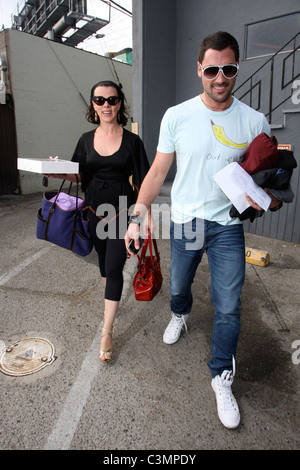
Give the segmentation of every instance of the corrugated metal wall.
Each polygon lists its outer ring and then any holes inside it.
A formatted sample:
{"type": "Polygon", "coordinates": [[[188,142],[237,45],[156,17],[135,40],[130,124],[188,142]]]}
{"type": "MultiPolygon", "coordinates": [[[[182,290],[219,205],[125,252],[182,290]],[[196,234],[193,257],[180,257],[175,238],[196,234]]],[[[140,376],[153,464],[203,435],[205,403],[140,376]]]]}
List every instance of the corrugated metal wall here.
{"type": "MultiPolygon", "coordinates": [[[[299,210],[299,197],[295,196],[297,201],[292,204],[286,204],[278,211],[274,213],[268,212],[258,219],[257,219],[252,223],[248,222],[244,223],[245,231],[251,233],[289,242],[300,243],[299,210]]],[[[299,191],[299,177],[298,179],[298,193],[299,191]]]]}
{"type": "Polygon", "coordinates": [[[252,223],[248,222],[244,222],[245,231],[259,235],[295,243],[300,243],[300,135],[299,131],[300,123],[300,110],[290,109],[283,112],[283,117],[282,119],[283,125],[282,129],[274,128],[271,133],[276,136],[279,144],[287,145],[291,144],[293,152],[298,165],[294,171],[292,176],[291,183],[292,189],[294,193],[294,199],[292,203],[286,204],[278,211],[274,213],[270,212],[265,213],[263,216],[252,223]]]}

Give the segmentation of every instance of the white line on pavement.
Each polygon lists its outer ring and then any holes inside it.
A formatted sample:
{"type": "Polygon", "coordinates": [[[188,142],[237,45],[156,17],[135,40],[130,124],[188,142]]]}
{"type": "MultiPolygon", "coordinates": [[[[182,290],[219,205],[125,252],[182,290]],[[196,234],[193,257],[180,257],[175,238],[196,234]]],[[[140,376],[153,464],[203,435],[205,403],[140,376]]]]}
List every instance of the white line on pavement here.
{"type": "Polygon", "coordinates": [[[15,267],[10,271],[0,276],[0,286],[4,285],[5,284],[12,278],[16,275],[20,273],[23,269],[42,256],[49,251],[52,247],[53,246],[47,246],[36,253],[22,262],[22,263],[15,267]]]}
{"type": "Polygon", "coordinates": [[[92,384],[100,366],[97,352],[99,348],[99,340],[101,333],[102,325],[100,325],[92,344],[82,364],[82,366],[76,380],[69,393],[64,403],[63,409],[56,424],[45,445],[43,450],[68,450],[73,439],[75,433],[85,405],[89,396],[92,384]]]}
{"type": "MultiPolygon", "coordinates": [[[[90,348],[83,362],[80,370],[75,382],[66,398],[62,411],[52,432],[49,436],[43,450],[67,450],[69,449],[81,418],[83,410],[87,402],[93,382],[100,369],[100,363],[98,354],[99,350],[99,342],[101,335],[103,322],[101,322],[90,348]]],[[[124,282],[122,295],[122,299],[126,297],[128,290],[131,285],[132,274],[136,265],[136,259],[132,258],[126,262],[124,273],[124,282]]]]}

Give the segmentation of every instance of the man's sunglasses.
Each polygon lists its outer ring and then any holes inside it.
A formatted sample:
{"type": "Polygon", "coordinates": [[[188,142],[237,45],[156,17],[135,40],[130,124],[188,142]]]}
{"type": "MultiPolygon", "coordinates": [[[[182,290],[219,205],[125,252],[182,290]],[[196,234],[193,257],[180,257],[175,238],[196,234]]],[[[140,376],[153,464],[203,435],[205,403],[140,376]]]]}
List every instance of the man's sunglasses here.
{"type": "Polygon", "coordinates": [[[223,75],[226,79],[231,79],[236,77],[238,73],[239,67],[239,65],[229,64],[228,64],[221,66],[209,66],[203,69],[202,65],[200,63],[201,70],[203,75],[205,79],[209,80],[213,80],[216,79],[220,72],[221,70],[223,75]]]}
{"type": "Polygon", "coordinates": [[[109,105],[114,106],[120,101],[120,98],[117,96],[111,96],[107,98],[105,98],[101,96],[95,96],[91,99],[99,106],[103,106],[105,103],[107,101],[109,105]]]}

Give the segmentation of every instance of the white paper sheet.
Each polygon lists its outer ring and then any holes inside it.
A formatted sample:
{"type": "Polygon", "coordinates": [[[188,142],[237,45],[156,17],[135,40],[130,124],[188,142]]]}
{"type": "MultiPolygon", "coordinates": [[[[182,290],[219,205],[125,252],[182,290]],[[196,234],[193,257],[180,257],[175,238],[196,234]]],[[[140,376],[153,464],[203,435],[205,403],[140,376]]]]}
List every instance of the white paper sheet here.
{"type": "Polygon", "coordinates": [[[270,205],[271,199],[269,195],[253,181],[252,177],[236,162],[233,162],[225,167],[212,177],[240,213],[241,213],[250,206],[244,195],[248,195],[256,203],[266,211],[270,205]]]}

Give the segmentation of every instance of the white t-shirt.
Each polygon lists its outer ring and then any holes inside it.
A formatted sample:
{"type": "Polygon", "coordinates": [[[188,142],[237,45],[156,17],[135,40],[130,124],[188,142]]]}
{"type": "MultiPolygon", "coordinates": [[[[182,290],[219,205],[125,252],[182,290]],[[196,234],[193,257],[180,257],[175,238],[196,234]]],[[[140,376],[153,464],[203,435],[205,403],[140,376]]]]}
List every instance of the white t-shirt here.
{"type": "Polygon", "coordinates": [[[176,153],[177,172],[173,184],[171,193],[172,205],[171,219],[177,223],[185,223],[197,217],[216,222],[222,225],[240,223],[240,219],[232,219],[228,213],[232,204],[213,179],[214,175],[225,166],[234,161],[241,162],[248,146],[256,136],[263,132],[270,135],[270,129],[265,116],[234,98],[232,105],[223,112],[215,112],[210,110],[203,104],[200,95],[176,106],[169,108],[162,119],[157,150],[163,153],[176,153]]]}

